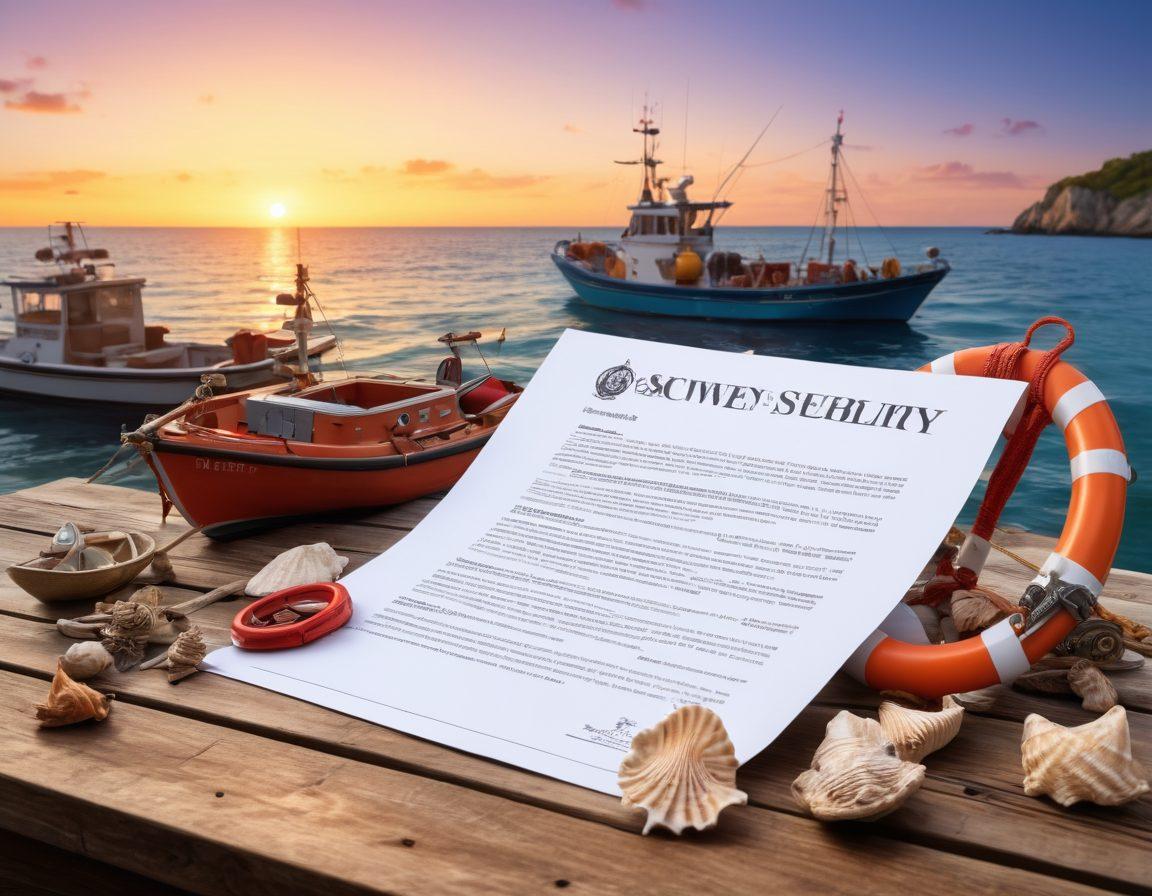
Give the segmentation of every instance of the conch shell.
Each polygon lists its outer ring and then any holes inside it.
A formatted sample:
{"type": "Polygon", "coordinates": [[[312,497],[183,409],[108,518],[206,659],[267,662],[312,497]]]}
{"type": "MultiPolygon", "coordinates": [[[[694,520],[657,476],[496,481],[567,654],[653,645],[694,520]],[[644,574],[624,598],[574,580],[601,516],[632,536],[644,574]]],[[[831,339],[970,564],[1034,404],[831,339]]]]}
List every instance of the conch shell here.
{"type": "Polygon", "coordinates": [[[85,680],[95,677],[107,669],[113,663],[113,657],[100,643],[93,641],[84,641],[70,646],[63,656],[59,657],[59,666],[69,677],[75,680],[85,680]]]}
{"type": "Polygon", "coordinates": [[[897,756],[907,762],[918,763],[926,756],[948,744],[957,734],[963,720],[964,708],[949,696],[943,698],[943,707],[937,711],[911,708],[892,701],[883,701],[879,707],[879,722],[882,733],[895,747],[897,756]]]}
{"type": "Polygon", "coordinates": [[[46,702],[35,706],[36,714],[42,727],[59,727],[73,724],[91,719],[98,721],[108,717],[112,695],[102,695],[86,685],[70,678],[59,662],[46,702]]]}
{"type": "Polygon", "coordinates": [[[1022,762],[1025,773],[1024,792],[1030,796],[1047,795],[1064,807],[1085,801],[1108,806],[1126,803],[1150,791],[1146,771],[1132,756],[1129,728],[1124,707],[1116,706],[1097,719],[1084,725],[1068,728],[1054,723],[1036,714],[1029,715],[1024,722],[1022,746],[1022,762]]]}
{"type": "Polygon", "coordinates": [[[335,581],[348,563],[348,558],[337,555],[330,545],[322,543],[298,546],[278,555],[254,576],[249,580],[244,592],[251,597],[261,597],[287,588],[306,584],[335,581]]]}
{"type": "Polygon", "coordinates": [[[1104,713],[1118,704],[1119,698],[1116,690],[1109,680],[1099,668],[1088,660],[1081,660],[1068,670],[1068,682],[1073,692],[1082,699],[1082,707],[1090,712],[1104,713]]]}
{"type": "Polygon", "coordinates": [[[922,784],[926,767],[900,759],[892,742],[886,739],[877,721],[856,716],[844,709],[827,724],[825,738],[816,751],[811,768],[796,778],[792,785],[792,794],[798,804],[821,821],[858,820],[875,820],[899,808],[922,784]]]}
{"type": "Polygon", "coordinates": [[[722,810],[729,806],[746,804],[748,795],[735,787],[738,764],[733,746],[719,717],[705,706],[691,705],[679,708],[654,727],[637,732],[631,743],[631,750],[621,763],[618,774],[624,805],[648,810],[643,834],[660,825],[678,835],[688,828],[704,830],[715,826],[722,810]]]}

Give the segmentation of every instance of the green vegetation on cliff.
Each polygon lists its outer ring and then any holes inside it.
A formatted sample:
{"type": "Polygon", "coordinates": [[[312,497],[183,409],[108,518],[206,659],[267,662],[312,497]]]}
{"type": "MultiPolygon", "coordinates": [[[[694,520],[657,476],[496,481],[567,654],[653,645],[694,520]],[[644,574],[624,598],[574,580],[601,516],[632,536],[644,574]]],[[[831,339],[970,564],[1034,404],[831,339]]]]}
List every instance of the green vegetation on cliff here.
{"type": "Polygon", "coordinates": [[[1049,189],[1059,189],[1069,186],[1077,186],[1089,189],[1109,192],[1115,199],[1122,200],[1152,190],[1152,150],[1132,154],[1127,158],[1116,158],[1106,161],[1099,170],[1076,176],[1066,177],[1049,189]]]}

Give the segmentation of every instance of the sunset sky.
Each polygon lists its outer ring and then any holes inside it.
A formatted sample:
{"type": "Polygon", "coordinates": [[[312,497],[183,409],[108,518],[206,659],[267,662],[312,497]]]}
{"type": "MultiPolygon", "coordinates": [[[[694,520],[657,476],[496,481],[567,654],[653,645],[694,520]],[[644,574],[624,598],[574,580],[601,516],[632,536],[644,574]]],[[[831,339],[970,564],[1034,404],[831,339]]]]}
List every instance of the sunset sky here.
{"type": "MultiPolygon", "coordinates": [[[[268,225],[273,204],[283,204],[282,222],[303,225],[592,225],[621,223],[638,186],[638,170],[611,164],[639,154],[631,127],[646,96],[657,105],[666,173],[694,172],[699,198],[709,197],[721,171],[736,162],[778,107],[782,108],[732,194],[728,224],[809,224],[815,215],[827,169],[826,146],[803,152],[831,134],[838,110],[844,109],[848,164],[883,224],[1005,224],[1055,180],[1152,145],[1152,2],[939,3],[701,2],[642,0],[443,2],[93,2],[0,0],[0,227],[80,218],[94,225],[268,225]]],[[[855,199],[860,223],[872,223],[862,200],[855,199]]]]}

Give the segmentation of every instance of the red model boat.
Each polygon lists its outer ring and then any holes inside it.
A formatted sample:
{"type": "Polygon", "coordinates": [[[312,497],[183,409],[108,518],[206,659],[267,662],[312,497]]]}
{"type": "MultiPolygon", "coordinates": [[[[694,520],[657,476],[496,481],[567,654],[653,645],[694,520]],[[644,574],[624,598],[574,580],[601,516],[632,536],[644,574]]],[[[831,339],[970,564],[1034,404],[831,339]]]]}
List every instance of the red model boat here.
{"type": "Polygon", "coordinates": [[[447,489],[462,475],[520,394],[522,388],[489,374],[460,385],[457,342],[474,342],[479,333],[441,337],[454,352],[441,366],[436,384],[363,377],[296,388],[292,384],[195,399],[125,438],[140,446],[160,485],[166,511],[173,504],[188,521],[213,537],[228,537],[318,513],[393,505],[447,489]]]}

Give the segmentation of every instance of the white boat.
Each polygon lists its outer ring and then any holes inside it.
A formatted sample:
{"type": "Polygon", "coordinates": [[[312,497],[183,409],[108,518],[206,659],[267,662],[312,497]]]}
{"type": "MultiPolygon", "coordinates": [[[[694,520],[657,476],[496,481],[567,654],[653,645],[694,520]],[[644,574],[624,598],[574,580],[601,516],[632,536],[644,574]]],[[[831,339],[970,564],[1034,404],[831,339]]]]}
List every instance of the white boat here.
{"type": "MultiPolygon", "coordinates": [[[[65,221],[60,232],[48,231],[53,245],[36,253],[37,261],[56,264],[58,272],[38,279],[3,281],[12,290],[14,335],[0,341],[0,391],[38,397],[168,407],[183,401],[199,387],[205,374],[223,374],[225,385],[214,392],[238,391],[283,382],[293,374],[284,362],[297,359],[296,321],[288,321],[289,328],[260,334],[242,330],[219,344],[167,340],[168,328],[145,323],[141,293],[146,279],[118,277],[106,250],[89,248],[79,224],[65,221]]],[[[335,347],[337,338],[331,334],[314,337],[308,334],[305,343],[306,354],[313,358],[335,347]]],[[[295,297],[277,297],[280,304],[297,304],[295,297]]]]}

